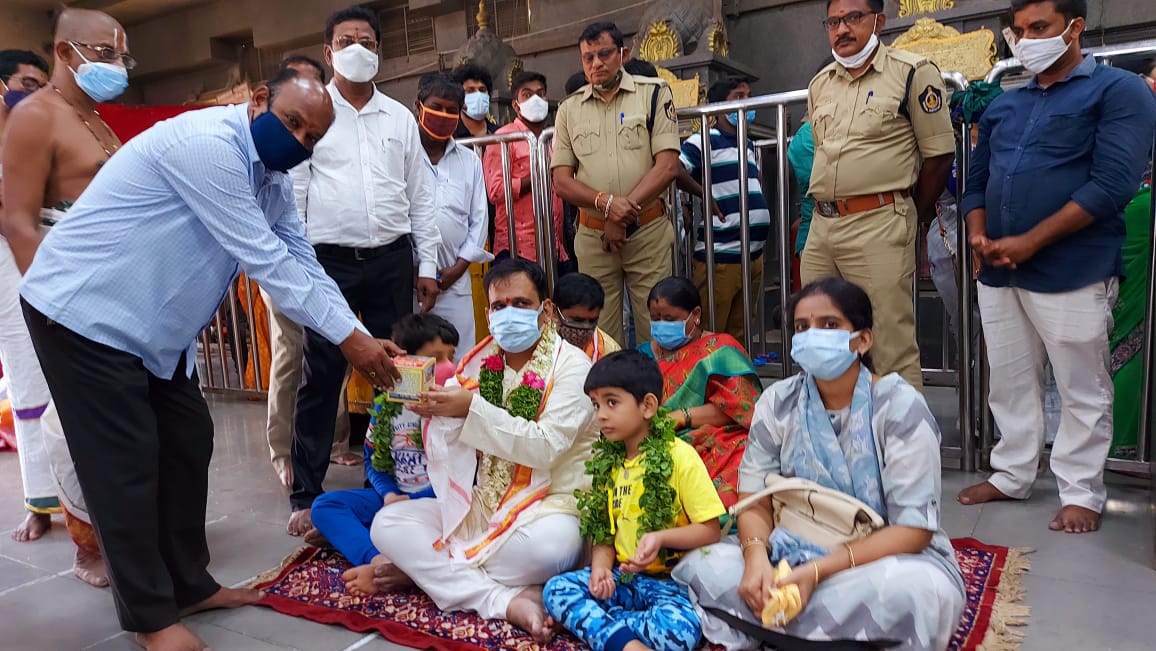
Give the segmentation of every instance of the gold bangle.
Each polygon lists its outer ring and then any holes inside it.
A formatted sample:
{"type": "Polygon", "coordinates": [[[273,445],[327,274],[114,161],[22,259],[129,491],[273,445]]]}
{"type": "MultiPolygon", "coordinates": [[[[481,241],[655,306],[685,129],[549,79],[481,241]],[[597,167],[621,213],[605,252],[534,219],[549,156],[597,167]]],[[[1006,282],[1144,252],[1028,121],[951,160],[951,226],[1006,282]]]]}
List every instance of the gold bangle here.
{"type": "Polygon", "coordinates": [[[815,584],[817,585],[820,581],[820,570],[817,561],[812,563],[815,571],[815,584]]]}
{"type": "Polygon", "coordinates": [[[854,568],[857,566],[853,552],[850,543],[845,543],[844,546],[847,552],[850,563],[850,567],[854,568]]]}
{"type": "Polygon", "coordinates": [[[767,543],[763,539],[756,537],[749,537],[740,542],[741,551],[745,552],[749,547],[758,546],[766,547],[767,543]]]}

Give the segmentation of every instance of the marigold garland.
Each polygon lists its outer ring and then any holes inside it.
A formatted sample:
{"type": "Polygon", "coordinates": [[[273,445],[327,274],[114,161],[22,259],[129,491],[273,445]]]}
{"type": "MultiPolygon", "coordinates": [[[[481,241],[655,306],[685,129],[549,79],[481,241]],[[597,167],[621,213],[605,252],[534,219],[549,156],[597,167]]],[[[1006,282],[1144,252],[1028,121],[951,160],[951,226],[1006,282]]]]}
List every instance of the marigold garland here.
{"type": "MultiPolygon", "coordinates": [[[[667,408],[660,408],[657,415],[649,422],[649,436],[640,444],[643,472],[643,492],[639,497],[640,514],[638,536],[670,528],[675,521],[681,507],[675,490],[670,481],[673,471],[673,460],[670,449],[676,437],[674,423],[667,408]]],[[[592,477],[592,489],[575,491],[580,513],[580,533],[595,544],[614,545],[614,537],[611,525],[610,495],[613,488],[613,471],[626,462],[626,443],[601,437],[593,446],[593,457],[585,463],[586,473],[592,477]]],[[[624,572],[620,580],[626,584],[633,578],[624,572]]],[[[662,549],[658,558],[665,559],[666,551],[662,549]]]]}

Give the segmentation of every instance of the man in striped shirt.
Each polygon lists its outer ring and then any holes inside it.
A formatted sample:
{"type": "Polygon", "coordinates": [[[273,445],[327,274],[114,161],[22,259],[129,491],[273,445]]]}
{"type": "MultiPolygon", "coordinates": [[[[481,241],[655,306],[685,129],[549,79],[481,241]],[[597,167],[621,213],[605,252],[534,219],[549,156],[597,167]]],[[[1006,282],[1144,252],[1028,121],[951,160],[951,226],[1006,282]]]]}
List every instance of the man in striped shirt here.
{"type": "MultiPolygon", "coordinates": [[[[742,342],[744,335],[741,262],[740,173],[739,153],[736,126],[740,115],[735,111],[719,121],[710,131],[712,196],[717,206],[712,222],[715,269],[715,296],[713,305],[716,317],[716,331],[729,333],[742,342]]],[[[770,214],[763,194],[753,146],[748,144],[748,162],[747,167],[750,240],[750,278],[751,306],[757,305],[758,295],[763,283],[763,250],[770,231],[770,214]]],[[[735,78],[727,78],[713,83],[708,92],[708,103],[750,98],[748,82],[735,78]]],[[[694,261],[694,279],[704,304],[708,302],[706,275],[706,251],[703,225],[701,221],[696,224],[694,261]]],[[[700,135],[696,134],[683,143],[680,159],[692,178],[699,179],[703,162],[700,135]]],[[[747,123],[751,123],[755,116],[753,110],[747,112],[747,123]]]]}

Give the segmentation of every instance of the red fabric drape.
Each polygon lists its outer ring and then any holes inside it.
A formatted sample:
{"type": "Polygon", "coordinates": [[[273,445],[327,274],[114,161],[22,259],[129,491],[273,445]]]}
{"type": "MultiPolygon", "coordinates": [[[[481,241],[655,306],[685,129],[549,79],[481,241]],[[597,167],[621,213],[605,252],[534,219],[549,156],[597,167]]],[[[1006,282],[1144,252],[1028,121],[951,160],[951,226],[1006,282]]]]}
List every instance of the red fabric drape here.
{"type": "Polygon", "coordinates": [[[190,106],[151,106],[131,107],[114,104],[105,104],[98,107],[101,116],[121,141],[126,142],[161,121],[200,107],[190,106]]]}

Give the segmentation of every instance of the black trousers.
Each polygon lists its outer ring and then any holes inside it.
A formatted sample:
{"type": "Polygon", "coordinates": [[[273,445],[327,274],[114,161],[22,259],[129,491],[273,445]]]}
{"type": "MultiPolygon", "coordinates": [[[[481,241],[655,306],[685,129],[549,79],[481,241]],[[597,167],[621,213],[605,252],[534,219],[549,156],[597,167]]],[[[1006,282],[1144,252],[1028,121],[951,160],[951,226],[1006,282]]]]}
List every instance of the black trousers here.
{"type": "Polygon", "coordinates": [[[208,469],[213,450],[213,423],[196,374],[186,378],[184,355],[171,379],[151,375],[138,357],[88,339],[56,323],[22,300],[24,314],[38,358],[56,405],[79,480],[107,566],[120,624],[127,631],[150,633],[179,622],[178,612],[213,595],[220,587],[207,570],[210,558],[205,533],[208,469]]]}
{"type": "MultiPolygon", "coordinates": [[[[293,510],[311,508],[314,499],[323,492],[322,485],[328,469],[334,434],[334,417],[338,408],[341,388],[348,365],[339,348],[311,329],[305,328],[303,372],[296,403],[291,460],[293,471],[293,488],[290,499],[293,510]]],[[[318,261],[336,283],[353,311],[359,314],[365,326],[375,338],[390,338],[395,321],[413,312],[414,292],[414,268],[412,247],[407,237],[386,246],[367,259],[358,259],[353,250],[324,246],[316,246],[318,261]]]]}

